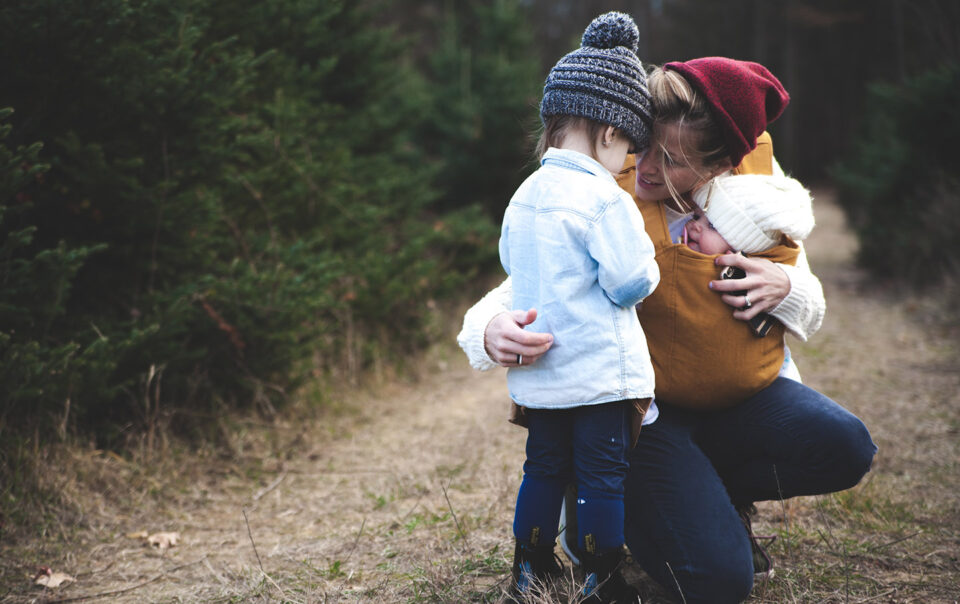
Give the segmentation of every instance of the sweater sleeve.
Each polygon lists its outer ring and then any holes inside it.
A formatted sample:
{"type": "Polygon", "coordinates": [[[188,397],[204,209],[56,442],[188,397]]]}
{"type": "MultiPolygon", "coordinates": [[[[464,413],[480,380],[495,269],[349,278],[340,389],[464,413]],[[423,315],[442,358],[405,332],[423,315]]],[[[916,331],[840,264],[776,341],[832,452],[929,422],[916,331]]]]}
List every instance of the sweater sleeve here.
{"type": "Polygon", "coordinates": [[[822,323],[826,307],[822,286],[819,280],[811,271],[802,243],[796,266],[777,264],[787,275],[791,286],[790,293],[769,313],[784,324],[787,330],[801,341],[805,341],[819,329],[822,323]]]}
{"type": "Polygon", "coordinates": [[[462,328],[457,337],[458,344],[466,354],[472,368],[484,371],[500,366],[491,359],[486,352],[484,333],[491,320],[500,313],[510,311],[513,297],[511,280],[508,276],[501,284],[489,292],[468,310],[464,316],[462,328]]]}
{"type": "MultiPolygon", "coordinates": [[[[791,290],[781,303],[769,313],[782,322],[789,332],[802,341],[806,341],[811,336],[821,327],[826,308],[825,299],[820,281],[811,271],[803,244],[799,243],[801,249],[796,266],[777,264],[786,272],[791,285],[791,290]]],[[[786,176],[783,170],[774,157],[773,162],[773,175],[778,176],[786,176]]]]}

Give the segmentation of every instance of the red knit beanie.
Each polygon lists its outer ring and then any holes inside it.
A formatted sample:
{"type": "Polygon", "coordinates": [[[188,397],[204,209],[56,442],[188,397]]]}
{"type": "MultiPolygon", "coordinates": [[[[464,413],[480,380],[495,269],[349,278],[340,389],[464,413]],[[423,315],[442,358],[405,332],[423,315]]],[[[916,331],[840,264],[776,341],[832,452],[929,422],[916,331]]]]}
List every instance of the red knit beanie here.
{"type": "Polygon", "coordinates": [[[763,66],[757,63],[720,57],[706,57],[683,62],[672,62],[664,65],[664,69],[678,72],[699,92],[706,98],[721,129],[733,166],[738,165],[744,156],[756,147],[758,137],[766,128],[768,124],[778,118],[789,102],[789,96],[779,80],[763,66]]]}

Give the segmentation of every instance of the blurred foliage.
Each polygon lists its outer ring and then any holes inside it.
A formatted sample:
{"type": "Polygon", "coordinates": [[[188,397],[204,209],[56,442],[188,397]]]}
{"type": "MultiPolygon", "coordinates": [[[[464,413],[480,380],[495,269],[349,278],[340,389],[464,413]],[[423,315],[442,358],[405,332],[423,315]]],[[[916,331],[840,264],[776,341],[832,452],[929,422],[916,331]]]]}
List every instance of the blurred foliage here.
{"type": "Polygon", "coordinates": [[[892,278],[919,287],[936,287],[947,279],[960,279],[960,241],[955,234],[960,231],[960,181],[957,144],[960,138],[960,63],[929,70],[910,79],[902,85],[878,84],[871,86],[863,130],[851,153],[832,170],[840,191],[839,199],[860,240],[860,262],[881,279],[892,278]]]}
{"type": "Polygon", "coordinates": [[[0,427],[34,411],[37,401],[48,395],[62,402],[69,400],[76,383],[82,380],[85,367],[104,363],[104,349],[95,338],[88,347],[58,337],[57,326],[63,319],[72,284],[78,269],[89,256],[103,247],[69,248],[62,241],[49,248],[35,247],[36,227],[24,219],[33,209],[32,194],[42,183],[49,166],[38,161],[42,145],[38,143],[14,149],[7,143],[11,128],[6,122],[13,110],[0,110],[0,194],[5,203],[0,204],[0,320],[0,381],[3,385],[3,405],[0,409],[0,427]]]}
{"type": "MultiPolygon", "coordinates": [[[[522,43],[523,20],[513,3],[494,3],[468,17],[482,34],[470,56],[496,84],[497,106],[485,104],[478,92],[453,112],[439,113],[448,90],[442,71],[426,73],[413,58],[413,38],[377,24],[378,15],[392,5],[321,0],[106,0],[92,4],[78,0],[6,2],[0,9],[4,35],[0,42],[0,107],[5,107],[0,156],[0,270],[5,283],[0,298],[0,435],[92,433],[100,446],[123,446],[124,438],[213,416],[224,409],[254,406],[269,413],[308,378],[335,372],[354,376],[378,358],[397,359],[429,342],[436,301],[466,293],[480,271],[495,265],[498,226],[483,209],[505,204],[497,187],[464,187],[463,122],[488,113],[492,122],[474,136],[474,150],[490,145],[515,150],[525,145],[520,128],[503,132],[496,118],[529,112],[530,96],[513,92],[529,85],[529,61],[506,62],[506,44],[522,43]]],[[[505,187],[523,167],[507,159],[484,175],[505,187]]]]}
{"type": "Polygon", "coordinates": [[[433,160],[444,160],[445,168],[438,176],[439,187],[454,194],[441,198],[442,207],[454,208],[483,203],[492,219],[499,221],[510,198],[533,164],[534,133],[539,126],[539,102],[544,76],[539,71],[530,28],[516,26],[524,21],[524,16],[516,2],[497,0],[489,3],[447,3],[434,21],[439,32],[438,49],[425,61],[426,83],[433,92],[428,110],[431,118],[423,123],[420,139],[432,141],[427,152],[433,160]]]}

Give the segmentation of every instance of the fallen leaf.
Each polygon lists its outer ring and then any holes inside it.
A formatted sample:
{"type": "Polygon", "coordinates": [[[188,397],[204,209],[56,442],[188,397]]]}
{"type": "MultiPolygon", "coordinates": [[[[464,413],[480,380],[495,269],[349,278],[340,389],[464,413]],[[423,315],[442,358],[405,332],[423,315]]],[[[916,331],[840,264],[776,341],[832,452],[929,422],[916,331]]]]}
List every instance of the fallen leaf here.
{"type": "Polygon", "coordinates": [[[179,533],[175,532],[161,532],[148,536],[147,541],[151,546],[156,547],[162,551],[171,547],[175,547],[179,542],[181,538],[179,533]]]}
{"type": "Polygon", "coordinates": [[[73,577],[65,573],[52,571],[48,566],[40,566],[34,578],[34,584],[43,586],[49,588],[55,588],[64,583],[76,581],[73,577]]]}

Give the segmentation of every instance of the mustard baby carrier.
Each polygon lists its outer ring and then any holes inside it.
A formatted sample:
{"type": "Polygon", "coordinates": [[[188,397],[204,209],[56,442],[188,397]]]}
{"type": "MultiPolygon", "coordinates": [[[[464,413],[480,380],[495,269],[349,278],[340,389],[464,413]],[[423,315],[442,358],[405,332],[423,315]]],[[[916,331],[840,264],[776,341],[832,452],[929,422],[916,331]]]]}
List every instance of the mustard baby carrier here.
{"type": "MultiPolygon", "coordinates": [[[[682,407],[703,409],[731,407],[770,385],[777,378],[784,360],[784,327],[777,320],[765,337],[756,337],[748,324],[732,317],[733,309],[722,301],[720,294],[708,288],[709,281],[719,279],[720,268],[714,262],[716,255],[702,254],[671,240],[663,202],[640,201],[635,199],[643,216],[646,232],[654,242],[661,278],[658,287],[640,306],[638,313],[654,366],[656,400],[682,407]]],[[[772,142],[765,132],[758,139],[758,146],[734,169],[735,174],[773,174],[772,142]]],[[[798,245],[785,236],[780,245],[750,256],[770,259],[774,262],[795,265],[799,252],[798,245]]],[[[629,165],[617,179],[621,187],[633,194],[636,175],[635,165],[629,165]]]]}

